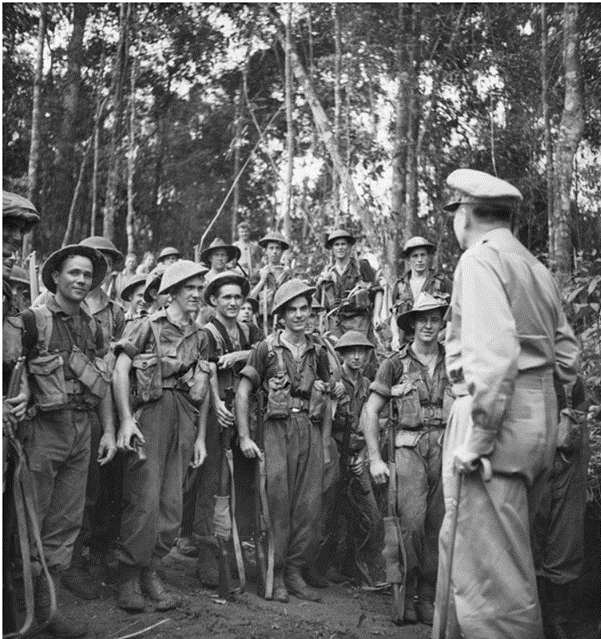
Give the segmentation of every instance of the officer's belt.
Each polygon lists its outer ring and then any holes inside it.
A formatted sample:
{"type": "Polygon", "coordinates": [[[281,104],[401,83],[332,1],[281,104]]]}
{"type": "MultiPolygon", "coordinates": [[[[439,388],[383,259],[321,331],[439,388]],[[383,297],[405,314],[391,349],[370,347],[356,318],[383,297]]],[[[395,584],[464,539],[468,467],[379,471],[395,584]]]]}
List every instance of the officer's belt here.
{"type": "Polygon", "coordinates": [[[291,397],[290,400],[289,406],[292,413],[308,412],[309,408],[309,400],[299,397],[291,397]]]}

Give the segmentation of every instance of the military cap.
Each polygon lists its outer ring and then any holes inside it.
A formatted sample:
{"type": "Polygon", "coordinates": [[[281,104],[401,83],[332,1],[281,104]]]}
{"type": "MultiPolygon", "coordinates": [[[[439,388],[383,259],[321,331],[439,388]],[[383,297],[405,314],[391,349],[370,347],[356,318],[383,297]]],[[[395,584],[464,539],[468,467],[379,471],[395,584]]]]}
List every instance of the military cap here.
{"type": "Polygon", "coordinates": [[[119,271],[122,267],[125,260],[124,256],[109,239],[99,236],[92,236],[83,240],[78,244],[81,246],[85,246],[93,248],[103,253],[107,253],[112,256],[115,262],[115,269],[119,271]]]}
{"type": "Polygon", "coordinates": [[[349,232],[343,229],[336,229],[329,234],[326,240],[325,245],[326,248],[329,249],[334,241],[340,239],[344,239],[348,241],[353,246],[356,242],[356,238],[349,232]]]}
{"type": "Polygon", "coordinates": [[[306,297],[309,304],[311,304],[315,290],[315,287],[310,286],[298,278],[296,278],[286,282],[276,290],[273,301],[272,314],[278,314],[283,311],[286,305],[297,297],[302,296],[306,297]]]}
{"type": "Polygon", "coordinates": [[[161,251],[157,259],[159,263],[165,258],[170,256],[174,256],[181,257],[181,253],[174,247],[166,247],[161,250],[161,251]]]}
{"type": "Polygon", "coordinates": [[[24,232],[28,232],[40,221],[40,217],[34,205],[27,199],[14,193],[3,190],[3,219],[8,218],[14,218],[20,220],[23,227],[24,232]]]}
{"type": "Polygon", "coordinates": [[[11,283],[18,283],[23,284],[29,287],[30,283],[29,275],[27,271],[18,265],[14,265],[12,269],[11,274],[9,279],[11,283]]]}
{"type": "Polygon", "coordinates": [[[144,294],[144,299],[148,304],[152,304],[154,300],[151,293],[158,293],[159,288],[162,280],[162,277],[167,267],[161,264],[159,264],[146,276],[144,294]]]}
{"type": "Polygon", "coordinates": [[[208,305],[213,306],[210,297],[216,295],[220,287],[229,284],[235,284],[241,286],[242,295],[245,299],[250,291],[250,285],[247,279],[238,273],[233,271],[225,271],[214,277],[204,290],[204,300],[208,305]]]}
{"type": "Polygon", "coordinates": [[[224,249],[227,253],[227,258],[228,262],[239,259],[241,255],[241,250],[236,246],[227,244],[220,238],[215,238],[207,249],[203,250],[200,255],[200,261],[210,266],[209,258],[212,252],[219,249],[224,249]]]}
{"type": "Polygon", "coordinates": [[[408,240],[405,244],[403,248],[403,253],[405,258],[408,258],[411,251],[416,248],[424,248],[431,254],[435,253],[436,249],[434,245],[426,239],[420,236],[414,236],[408,240]]]}
{"type": "Polygon", "coordinates": [[[245,302],[246,303],[250,303],[251,305],[253,314],[258,314],[260,309],[259,302],[256,298],[252,297],[246,297],[245,302]]]}
{"type": "Polygon", "coordinates": [[[374,345],[370,342],[364,334],[358,331],[348,331],[339,339],[334,348],[337,350],[341,350],[346,348],[361,347],[369,349],[373,349],[374,345]]]}
{"type": "Polygon", "coordinates": [[[63,247],[50,255],[42,266],[42,282],[51,293],[56,293],[56,286],[52,278],[52,272],[60,270],[62,264],[68,257],[75,256],[82,256],[91,260],[93,268],[92,286],[91,290],[95,289],[101,284],[105,277],[107,270],[107,263],[103,255],[97,250],[90,246],[84,246],[80,244],[76,244],[63,247]]]}
{"type": "Polygon", "coordinates": [[[197,276],[203,276],[209,271],[204,265],[188,260],[180,260],[167,267],[163,274],[159,290],[159,294],[166,294],[173,290],[173,288],[184,283],[187,280],[197,276]]]}
{"type": "Polygon", "coordinates": [[[139,274],[133,276],[128,283],[124,288],[121,293],[121,298],[125,301],[129,302],[131,299],[136,289],[141,286],[145,286],[147,278],[146,274],[139,274]]]}
{"type": "Polygon", "coordinates": [[[411,323],[419,313],[433,310],[440,309],[443,317],[448,307],[448,304],[446,300],[440,297],[431,295],[431,294],[425,292],[420,293],[411,310],[405,312],[400,314],[397,319],[397,324],[400,329],[406,332],[411,328],[411,323]]]}
{"type": "Polygon", "coordinates": [[[447,185],[454,191],[444,209],[446,211],[453,212],[462,204],[472,204],[485,205],[509,212],[524,199],[519,190],[504,180],[480,171],[469,169],[459,169],[452,172],[447,179],[447,185]]]}
{"type": "Polygon", "coordinates": [[[282,245],[284,251],[290,249],[290,244],[286,240],[282,234],[276,231],[267,234],[258,242],[259,246],[266,249],[269,243],[276,242],[282,245]]]}

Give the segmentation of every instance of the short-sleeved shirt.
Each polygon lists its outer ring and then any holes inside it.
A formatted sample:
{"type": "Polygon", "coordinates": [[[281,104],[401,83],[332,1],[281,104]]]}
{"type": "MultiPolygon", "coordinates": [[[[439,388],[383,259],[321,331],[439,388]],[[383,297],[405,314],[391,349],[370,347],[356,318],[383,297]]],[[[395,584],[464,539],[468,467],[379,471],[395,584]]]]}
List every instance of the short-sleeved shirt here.
{"type": "Polygon", "coordinates": [[[295,360],[293,354],[280,339],[280,333],[274,333],[269,339],[275,343],[273,347],[267,340],[261,341],[253,350],[246,365],[239,375],[249,378],[255,389],[262,385],[267,391],[268,385],[268,380],[278,376],[278,367],[277,358],[274,347],[281,346],[283,360],[291,385],[291,397],[309,400],[314,381],[321,380],[327,383],[330,377],[328,359],[324,348],[316,343],[311,336],[307,335],[307,347],[299,361],[295,360]]]}
{"type": "Polygon", "coordinates": [[[268,314],[272,314],[273,302],[276,291],[286,282],[293,279],[294,275],[293,271],[285,267],[282,267],[277,274],[270,272],[268,275],[264,285],[259,294],[259,314],[262,315],[266,298],[267,304],[267,310],[268,314]]]}
{"type": "Polygon", "coordinates": [[[391,388],[400,383],[402,377],[406,375],[413,376],[418,376],[422,379],[426,386],[431,403],[442,403],[444,392],[449,383],[445,365],[445,351],[443,345],[438,345],[439,350],[432,378],[428,369],[418,358],[410,345],[406,345],[399,352],[384,360],[378,369],[375,379],[370,386],[370,390],[387,399],[391,397],[391,388]]]}
{"type": "Polygon", "coordinates": [[[207,360],[207,339],[202,329],[194,321],[184,325],[177,323],[170,317],[167,310],[163,309],[152,315],[131,323],[127,326],[123,336],[115,346],[115,354],[125,353],[132,359],[139,354],[156,353],[156,345],[150,322],[154,323],[160,339],[160,353],[163,379],[173,376],[185,374],[198,360],[207,360]]]}

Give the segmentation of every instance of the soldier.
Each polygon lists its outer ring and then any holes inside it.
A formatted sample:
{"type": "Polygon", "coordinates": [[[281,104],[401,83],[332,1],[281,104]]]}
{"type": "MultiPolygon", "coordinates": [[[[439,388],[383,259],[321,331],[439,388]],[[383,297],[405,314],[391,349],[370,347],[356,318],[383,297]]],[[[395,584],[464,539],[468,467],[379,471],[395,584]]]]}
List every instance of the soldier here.
{"type": "Polygon", "coordinates": [[[166,247],[160,251],[157,261],[157,265],[163,265],[165,268],[172,264],[181,259],[181,253],[176,248],[172,247],[166,247]]]}
{"type": "Polygon", "coordinates": [[[451,413],[443,444],[443,482],[446,512],[440,536],[439,576],[433,637],[438,637],[439,614],[446,602],[441,584],[446,582],[453,497],[462,474],[448,612],[448,636],[529,639],[543,635],[530,535],[530,522],[538,505],[540,491],[554,460],[557,437],[557,405],[553,377],[570,384],[576,377],[579,348],[562,310],[558,288],[549,272],[511,233],[511,218],[523,195],[511,184],[479,171],[463,169],[452,172],[446,182],[455,192],[445,210],[454,212],[453,228],[459,244],[464,251],[455,272],[446,341],[446,365],[456,398],[451,413]],[[477,470],[481,457],[489,457],[493,478],[485,482],[477,470]]]}
{"type": "Polygon", "coordinates": [[[239,260],[241,255],[240,249],[234,245],[228,245],[220,238],[215,238],[207,249],[203,250],[200,255],[200,261],[210,269],[205,276],[205,280],[208,285],[217,275],[227,270],[228,263],[239,260]]]}
{"type": "MultiPolygon", "coordinates": [[[[217,542],[213,528],[213,513],[219,480],[219,470],[221,461],[220,448],[220,428],[234,428],[233,406],[226,406],[227,389],[237,391],[241,370],[245,367],[252,347],[263,339],[263,334],[255,324],[242,324],[237,320],[240,308],[249,291],[248,281],[238,273],[227,271],[211,280],[204,292],[205,302],[215,310],[215,314],[204,327],[207,340],[211,370],[212,410],[209,419],[210,429],[207,435],[207,446],[208,460],[199,479],[195,510],[193,532],[194,541],[200,549],[197,574],[202,583],[211,587],[218,586],[218,572],[217,542]]],[[[249,491],[243,497],[240,492],[244,487],[249,488],[252,480],[252,468],[247,460],[235,450],[234,459],[236,489],[241,498],[235,501],[241,505],[253,503],[249,491]]],[[[249,522],[246,518],[240,525],[242,529],[249,522]]],[[[250,515],[250,510],[238,515],[250,515]]]]}
{"type": "MultiPolygon", "coordinates": [[[[273,299],[276,291],[283,284],[293,278],[293,274],[291,270],[281,263],[283,253],[290,248],[289,244],[279,232],[272,232],[263,237],[258,243],[266,251],[267,263],[259,272],[259,280],[251,291],[250,296],[259,300],[259,316],[263,324],[266,318],[270,324],[272,316],[273,299]]],[[[263,331],[268,331],[268,327],[263,326],[263,331]]]]}
{"type": "Polygon", "coordinates": [[[137,261],[137,257],[135,253],[128,253],[125,258],[124,264],[124,268],[117,276],[115,280],[115,284],[117,295],[121,296],[122,291],[136,273],[137,261]]]}
{"type": "MultiPolygon", "coordinates": [[[[70,245],[52,254],[42,268],[42,280],[49,292],[47,303],[23,313],[23,346],[34,404],[37,410],[32,426],[32,437],[26,448],[33,479],[45,558],[52,571],[68,569],[74,545],[81,527],[85,501],[86,480],[91,452],[92,412],[96,411],[103,434],[99,439],[97,461],[101,466],[111,461],[116,451],[109,369],[101,357],[107,352],[103,334],[97,321],[83,310],[82,303],[90,290],[99,286],[105,276],[107,265],[101,254],[90,246],[70,245]]],[[[85,635],[85,628],[59,614],[51,623],[47,632],[59,637],[76,637],[85,635]]],[[[50,593],[45,579],[38,577],[35,594],[36,616],[39,622],[46,621],[50,610],[50,593]]]]}
{"type": "MultiPolygon", "coordinates": [[[[325,307],[328,312],[328,329],[335,337],[340,337],[349,330],[357,330],[365,335],[375,345],[374,331],[376,319],[380,314],[383,297],[382,289],[376,281],[376,274],[367,260],[359,260],[350,254],[356,239],[345,230],[334,230],[328,237],[324,247],[332,251],[333,261],[323,272],[318,279],[316,297],[325,307]]],[[[374,353],[370,357],[363,374],[371,379],[375,373],[377,362],[374,353]]]]}
{"type": "MultiPolygon", "coordinates": [[[[161,266],[157,266],[152,272],[147,275],[143,294],[143,298],[148,307],[148,315],[151,315],[157,311],[162,309],[168,304],[168,295],[164,294],[159,294],[160,287],[165,268],[161,266]]],[[[206,273],[206,268],[204,270],[206,273]]]]}
{"type": "MultiPolygon", "coordinates": [[[[366,456],[365,439],[360,421],[363,407],[368,397],[370,381],[361,374],[368,355],[374,347],[362,333],[351,330],[342,336],[335,347],[342,361],[341,378],[343,393],[339,399],[332,427],[332,433],[339,453],[342,477],[338,486],[334,510],[343,515],[347,522],[342,556],[338,556],[328,575],[332,581],[339,582],[348,579],[374,587],[380,587],[385,580],[383,559],[381,555],[383,548],[383,524],[371,483],[370,475],[365,468],[366,456]]],[[[331,559],[340,535],[340,521],[333,521],[333,528],[328,531],[331,542],[321,549],[322,564],[331,559]]]]}
{"type": "Polygon", "coordinates": [[[422,292],[411,310],[406,311],[398,317],[399,328],[406,333],[410,330],[414,335],[414,340],[382,363],[370,388],[371,392],[365,408],[365,432],[370,462],[370,471],[375,483],[381,485],[388,481],[389,469],[382,460],[378,442],[379,427],[378,418],[380,412],[390,400],[396,408],[396,423],[388,425],[395,428],[395,460],[397,481],[397,512],[400,520],[408,560],[405,569],[406,591],[404,620],[408,623],[422,622],[431,626],[433,621],[433,603],[436,585],[438,535],[444,514],[441,474],[441,439],[453,399],[447,389],[449,383],[445,368],[445,350],[436,340],[442,326],[444,313],[448,306],[445,300],[422,292]]]}
{"type": "Polygon", "coordinates": [[[237,225],[238,240],[232,244],[239,249],[241,253],[238,263],[245,273],[249,280],[252,280],[261,263],[261,250],[257,243],[250,240],[250,225],[246,222],[242,222],[237,225]]]}
{"type": "Polygon", "coordinates": [[[118,607],[132,611],[143,611],[145,607],[144,593],[149,597],[155,610],[169,610],[177,605],[178,599],[168,592],[157,572],[176,539],[182,516],[182,487],[188,464],[198,468],[206,458],[205,440],[209,377],[205,336],[193,319],[198,309],[205,267],[187,260],[180,260],[167,268],[161,283],[160,294],[170,293],[172,301],[168,308],[131,324],[115,349],[117,360],[113,381],[113,386],[120,419],[118,442],[120,450],[129,451],[125,472],[120,539],[116,553],[119,561],[120,581],[117,600],[118,607]],[[135,376],[133,411],[130,394],[130,373],[133,369],[135,376]],[[140,454],[141,445],[145,454],[140,454]]]}
{"type": "Polygon", "coordinates": [[[240,309],[238,320],[243,323],[252,324],[256,324],[257,323],[256,319],[259,313],[259,304],[258,300],[249,296],[243,303],[240,309]]]}
{"type": "Polygon", "coordinates": [[[3,541],[4,545],[3,582],[5,601],[4,627],[6,631],[16,630],[13,615],[15,604],[11,597],[12,588],[8,557],[14,529],[14,505],[9,496],[12,490],[10,465],[7,472],[10,445],[8,439],[9,432],[17,432],[18,424],[24,419],[27,406],[27,384],[24,376],[21,390],[15,397],[7,398],[6,394],[8,390],[10,378],[18,359],[22,354],[22,323],[10,283],[10,279],[15,263],[16,257],[21,248],[24,235],[28,232],[39,222],[40,218],[34,206],[29,200],[10,192],[3,191],[3,301],[2,305],[3,317],[2,349],[3,363],[3,453],[3,483],[6,493],[3,503],[3,541]]]}
{"type": "Polygon", "coordinates": [[[296,278],[282,285],[275,294],[273,312],[284,322],[285,330],[276,332],[253,349],[247,365],[241,372],[241,379],[236,398],[236,411],[240,448],[246,457],[253,458],[262,454],[249,435],[249,408],[251,393],[258,391],[267,393],[264,444],[267,480],[267,494],[274,535],[275,551],[274,600],[288,602],[288,592],[302,599],[318,602],[321,598],[308,588],[301,574],[302,568],[315,560],[319,547],[324,457],[330,446],[330,429],[319,430],[326,414],[324,408],[329,379],[328,359],[324,349],[305,333],[314,289],[296,278]]]}
{"type": "Polygon", "coordinates": [[[11,287],[13,298],[13,303],[20,312],[30,307],[31,303],[31,288],[29,279],[29,275],[26,270],[16,265],[12,269],[9,282],[11,287]]]}
{"type": "Polygon", "coordinates": [[[128,284],[121,293],[121,297],[124,302],[130,305],[124,316],[125,325],[143,316],[147,315],[147,311],[148,305],[144,297],[146,285],[147,276],[142,274],[133,276],[128,284]]]}
{"type": "Polygon", "coordinates": [[[391,329],[393,340],[391,345],[394,350],[398,350],[403,343],[412,336],[406,336],[400,331],[396,320],[399,314],[409,310],[421,292],[425,292],[440,298],[450,298],[452,287],[451,282],[442,274],[431,269],[432,260],[436,250],[435,246],[425,238],[418,236],[414,236],[405,243],[403,250],[403,254],[408,263],[409,269],[395,284],[392,291],[392,300],[393,306],[391,320],[391,329]]]}

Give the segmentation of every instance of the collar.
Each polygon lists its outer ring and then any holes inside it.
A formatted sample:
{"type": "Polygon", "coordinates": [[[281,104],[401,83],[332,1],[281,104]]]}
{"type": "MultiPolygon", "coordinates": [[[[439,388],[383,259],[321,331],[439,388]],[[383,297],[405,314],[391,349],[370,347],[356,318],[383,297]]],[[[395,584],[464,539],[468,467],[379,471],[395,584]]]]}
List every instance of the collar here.
{"type": "Polygon", "coordinates": [[[513,234],[509,228],[503,227],[499,227],[501,228],[496,228],[489,231],[484,234],[475,242],[473,246],[484,244],[492,240],[499,239],[506,239],[509,237],[514,238],[513,234]]]}
{"type": "MultiPolygon", "coordinates": [[[[412,344],[408,344],[405,351],[408,356],[421,366],[423,366],[422,362],[415,353],[412,347],[412,344]]],[[[437,363],[442,360],[444,360],[445,354],[444,347],[440,344],[438,344],[438,352],[436,360],[437,363]]]]}
{"type": "MultiPolygon", "coordinates": [[[[280,339],[280,337],[283,331],[282,330],[272,333],[273,337],[273,344],[280,347],[290,350],[280,339]]],[[[306,333],[304,334],[306,341],[306,348],[305,353],[315,349],[315,341],[312,335],[306,333]]]]}
{"type": "MultiPolygon", "coordinates": [[[[67,318],[71,317],[75,317],[75,315],[72,315],[65,310],[58,302],[54,293],[48,293],[48,298],[45,304],[51,311],[63,317],[67,318]]],[[[87,321],[91,320],[91,316],[84,309],[83,302],[79,307],[77,314],[87,321]]]]}
{"type": "Polygon", "coordinates": [[[351,378],[347,373],[343,364],[341,367],[341,378],[346,381],[350,384],[356,389],[360,386],[362,378],[362,374],[360,370],[356,381],[351,378]]]}

